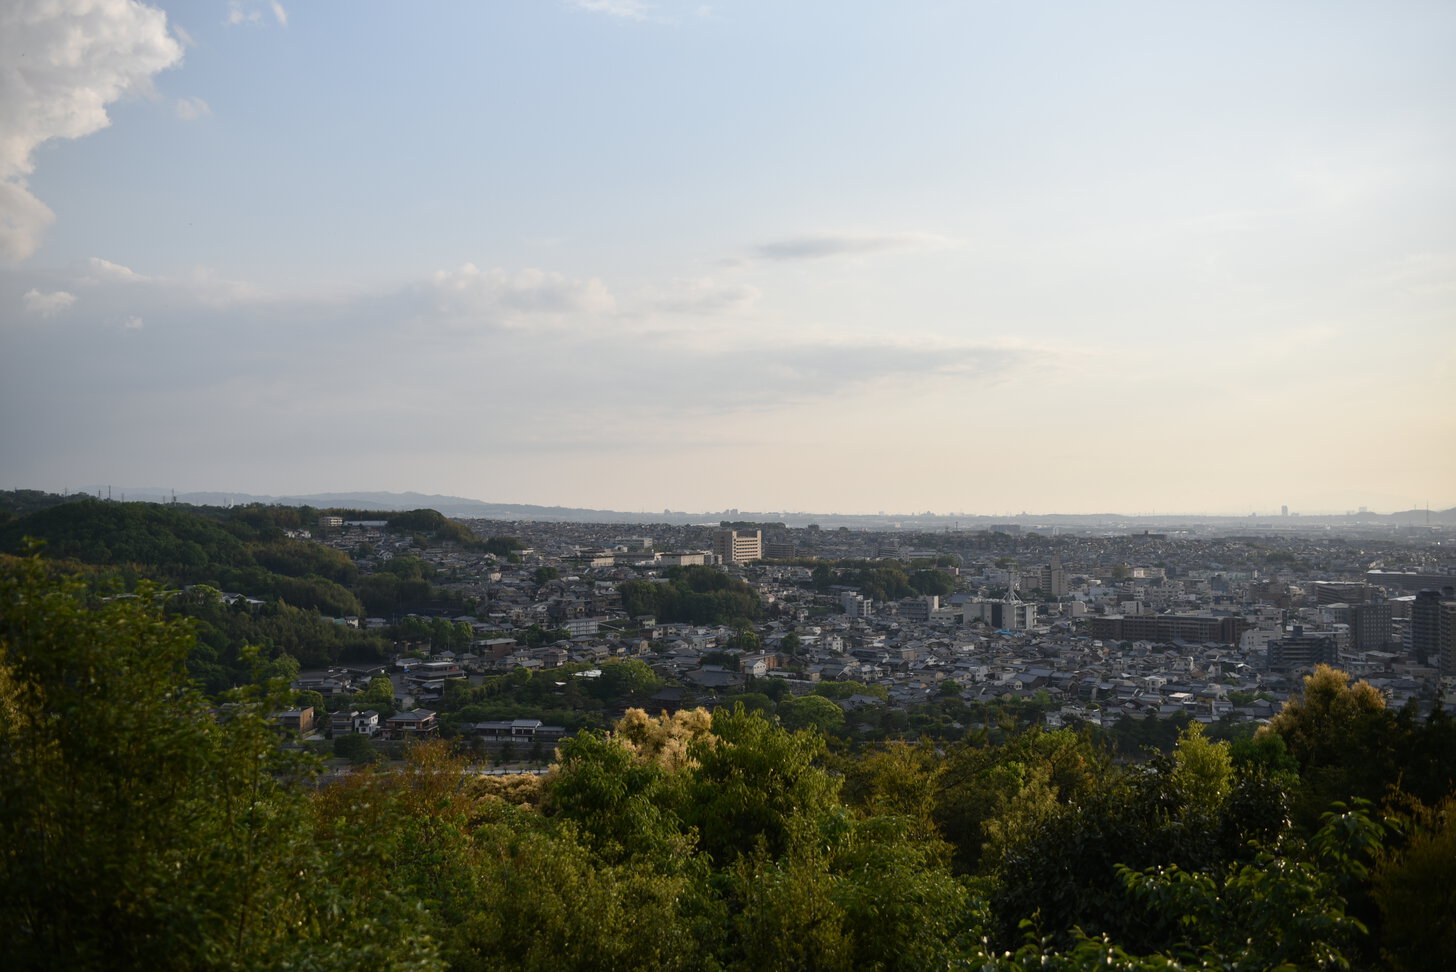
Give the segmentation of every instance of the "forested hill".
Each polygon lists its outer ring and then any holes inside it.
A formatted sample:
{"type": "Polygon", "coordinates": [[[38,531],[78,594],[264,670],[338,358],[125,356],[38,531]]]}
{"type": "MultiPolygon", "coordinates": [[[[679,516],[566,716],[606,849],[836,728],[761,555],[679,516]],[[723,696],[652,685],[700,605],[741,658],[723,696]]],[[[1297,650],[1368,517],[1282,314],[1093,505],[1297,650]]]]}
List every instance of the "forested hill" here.
{"type": "Polygon", "coordinates": [[[359,602],[345,589],[357,579],[357,570],[346,555],[327,547],[288,538],[283,530],[301,525],[301,510],[288,508],[251,508],[210,511],[147,503],[120,503],[86,500],[53,506],[12,520],[0,528],[0,552],[19,553],[28,538],[44,542],[47,555],[99,566],[127,566],[142,576],[177,585],[204,583],[257,596],[281,593],[276,576],[320,581],[312,591],[298,585],[285,585],[291,604],[315,607],[326,613],[360,614],[359,602]]]}
{"type": "MultiPolygon", "coordinates": [[[[396,558],[396,568],[365,576],[346,553],[323,544],[289,536],[290,531],[314,529],[320,512],[307,507],[252,506],[228,508],[76,499],[49,505],[15,493],[0,495],[0,508],[8,507],[8,518],[0,526],[0,553],[21,554],[36,540],[51,561],[88,566],[128,590],[147,579],[169,588],[198,587],[202,593],[169,601],[168,612],[193,618],[199,641],[188,662],[193,674],[210,692],[218,692],[251,678],[238,647],[247,643],[263,647],[265,661],[312,667],[348,660],[378,660],[389,646],[379,635],[332,623],[333,618],[361,617],[385,603],[396,613],[421,608],[455,607],[450,595],[431,586],[426,565],[413,556],[396,558]],[[222,605],[216,592],[236,593],[253,600],[250,607],[222,605]]],[[[433,510],[382,513],[349,510],[337,512],[358,519],[379,519],[399,533],[487,548],[468,529],[433,510]]]]}
{"type": "Polygon", "coordinates": [[[45,542],[48,555],[100,565],[140,564],[183,579],[211,568],[241,568],[256,563],[242,538],[255,530],[228,530],[221,521],[175,507],[146,503],[118,503],[82,500],[52,506],[11,520],[0,528],[0,550],[16,554],[26,536],[45,542]]]}
{"type": "MultiPolygon", "coordinates": [[[[351,590],[359,580],[359,571],[347,555],[330,547],[289,537],[288,531],[314,529],[320,511],[307,507],[252,506],[231,508],[117,502],[82,499],[45,507],[10,519],[0,526],[0,552],[21,553],[28,539],[41,541],[48,557],[101,566],[125,567],[139,575],[174,585],[206,584],[255,596],[283,596],[292,605],[313,607],[328,615],[361,615],[364,610],[351,590]],[[279,578],[314,581],[312,585],[280,582],[279,578]]],[[[470,530],[432,510],[389,512],[343,510],[334,512],[356,519],[379,519],[394,531],[465,544],[478,544],[470,530]]]]}

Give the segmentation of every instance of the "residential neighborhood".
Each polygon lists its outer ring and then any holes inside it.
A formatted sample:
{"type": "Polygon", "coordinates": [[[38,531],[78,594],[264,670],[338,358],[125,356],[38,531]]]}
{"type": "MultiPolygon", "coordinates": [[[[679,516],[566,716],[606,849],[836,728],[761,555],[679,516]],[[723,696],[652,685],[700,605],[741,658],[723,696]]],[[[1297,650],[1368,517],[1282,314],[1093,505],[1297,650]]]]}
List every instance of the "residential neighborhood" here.
{"type": "MultiPolygon", "coordinates": [[[[1413,703],[1421,713],[1456,686],[1456,655],[1451,645],[1456,573],[1449,532],[1413,530],[1334,536],[1292,530],[1248,535],[1191,531],[1163,533],[1035,532],[1011,524],[991,531],[926,533],[733,525],[632,525],[467,521],[478,537],[514,537],[520,548],[503,557],[389,533],[382,521],[338,522],[315,540],[352,554],[364,570],[382,570],[393,557],[418,557],[433,569],[436,584],[470,609],[444,617],[419,614],[340,619],[338,623],[401,632],[389,663],[299,672],[294,687],[331,698],[356,694],[382,674],[389,678],[397,714],[374,725],[333,719],[328,729],[402,738],[439,729],[420,714],[452,708],[451,686],[475,686],[513,672],[589,680],[602,664],[638,659],[662,680],[662,689],[640,702],[653,709],[722,705],[745,693],[831,696],[845,715],[844,730],[876,738],[908,733],[951,734],[976,725],[931,725],[908,718],[919,706],[956,700],[987,721],[999,706],[1021,704],[1049,727],[1178,718],[1223,725],[1268,720],[1317,663],[1333,665],[1372,684],[1393,708],[1413,703]],[[620,591],[630,581],[661,585],[696,564],[745,582],[762,602],[761,616],[705,623],[631,614],[620,591]],[[884,590],[884,580],[928,573],[939,593],[884,590]],[[826,691],[832,683],[847,683],[854,692],[826,691]]],[[[454,731],[488,741],[559,739],[565,728],[487,721],[451,724],[454,731]]]]}

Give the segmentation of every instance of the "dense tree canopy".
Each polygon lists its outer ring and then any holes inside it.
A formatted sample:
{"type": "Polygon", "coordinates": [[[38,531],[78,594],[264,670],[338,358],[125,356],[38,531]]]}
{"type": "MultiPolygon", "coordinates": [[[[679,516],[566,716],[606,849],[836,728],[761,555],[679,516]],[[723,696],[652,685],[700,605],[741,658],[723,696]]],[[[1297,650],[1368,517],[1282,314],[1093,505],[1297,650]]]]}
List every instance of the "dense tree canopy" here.
{"type": "Polygon", "coordinates": [[[626,613],[635,616],[652,616],[662,621],[704,624],[726,624],[741,620],[755,621],[763,615],[762,602],[753,587],[715,568],[703,566],[671,567],[665,572],[666,582],[631,580],[618,585],[626,613]]]}

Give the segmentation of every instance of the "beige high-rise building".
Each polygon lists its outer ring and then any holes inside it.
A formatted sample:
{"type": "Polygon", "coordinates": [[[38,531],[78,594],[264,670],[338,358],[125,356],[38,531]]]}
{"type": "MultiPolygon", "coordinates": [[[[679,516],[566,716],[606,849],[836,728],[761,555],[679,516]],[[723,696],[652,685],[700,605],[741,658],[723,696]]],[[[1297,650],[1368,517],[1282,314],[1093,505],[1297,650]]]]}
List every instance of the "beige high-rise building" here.
{"type": "Polygon", "coordinates": [[[741,563],[762,559],[762,534],[760,530],[724,529],[715,534],[713,551],[721,563],[741,563]]]}

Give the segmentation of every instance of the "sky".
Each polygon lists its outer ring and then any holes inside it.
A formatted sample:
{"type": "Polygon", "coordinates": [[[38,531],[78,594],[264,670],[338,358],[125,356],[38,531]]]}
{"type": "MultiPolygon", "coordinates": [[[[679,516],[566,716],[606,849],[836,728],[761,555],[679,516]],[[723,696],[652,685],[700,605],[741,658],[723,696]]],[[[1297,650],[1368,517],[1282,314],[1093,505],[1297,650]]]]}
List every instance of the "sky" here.
{"type": "Polygon", "coordinates": [[[1385,511],[1456,504],[1456,4],[1437,2],[1058,2],[791,0],[494,0],[490,2],[10,0],[0,6],[0,488],[147,487],[276,495],[375,489],[616,510],[1010,513],[1205,513],[1385,511]]]}

